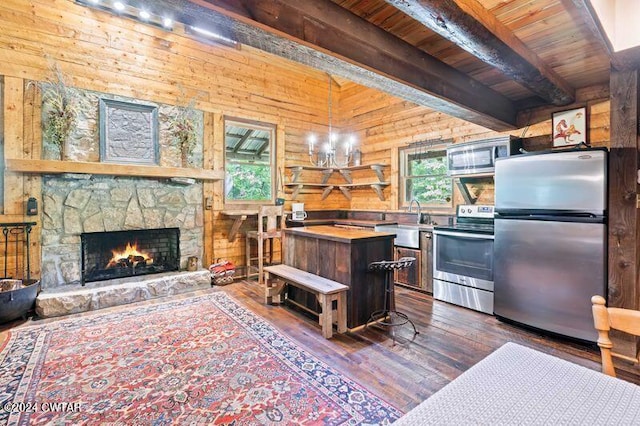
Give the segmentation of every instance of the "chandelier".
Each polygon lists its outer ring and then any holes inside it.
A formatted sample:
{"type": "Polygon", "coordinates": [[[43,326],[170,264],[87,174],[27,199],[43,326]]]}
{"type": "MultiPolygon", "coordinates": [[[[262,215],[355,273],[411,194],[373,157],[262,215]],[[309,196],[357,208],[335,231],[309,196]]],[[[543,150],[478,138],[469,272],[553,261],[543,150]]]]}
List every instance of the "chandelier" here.
{"type": "Polygon", "coordinates": [[[338,134],[333,132],[332,121],[332,79],[330,74],[327,74],[329,83],[328,92],[328,134],[324,143],[320,146],[318,138],[315,134],[308,135],[309,158],[312,165],[320,167],[347,167],[351,161],[355,140],[355,136],[349,136],[342,142],[342,146],[338,149],[340,143],[338,134]]]}

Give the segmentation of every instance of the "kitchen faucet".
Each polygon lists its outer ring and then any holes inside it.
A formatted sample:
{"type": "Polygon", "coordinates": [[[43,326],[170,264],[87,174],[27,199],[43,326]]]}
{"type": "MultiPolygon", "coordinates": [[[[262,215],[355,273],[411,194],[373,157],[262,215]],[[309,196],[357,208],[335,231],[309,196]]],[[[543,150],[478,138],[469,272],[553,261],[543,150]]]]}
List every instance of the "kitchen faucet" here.
{"type": "Polygon", "coordinates": [[[421,206],[418,200],[414,199],[412,199],[409,205],[408,213],[412,213],[412,207],[414,202],[416,203],[417,207],[417,224],[420,224],[421,222],[421,206]]]}

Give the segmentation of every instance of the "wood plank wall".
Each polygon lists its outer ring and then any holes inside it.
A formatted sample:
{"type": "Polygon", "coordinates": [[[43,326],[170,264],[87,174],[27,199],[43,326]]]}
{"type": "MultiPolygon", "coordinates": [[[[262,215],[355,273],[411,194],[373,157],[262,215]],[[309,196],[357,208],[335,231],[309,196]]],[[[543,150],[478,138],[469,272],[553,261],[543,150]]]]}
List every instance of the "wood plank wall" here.
{"type": "MultiPolygon", "coordinates": [[[[456,143],[466,142],[506,134],[527,138],[525,148],[532,150],[546,149],[551,147],[551,116],[552,112],[586,105],[588,110],[589,140],[593,146],[609,146],[609,94],[608,85],[600,85],[577,90],[577,103],[560,108],[538,108],[521,115],[522,128],[508,133],[497,133],[482,127],[411,103],[374,90],[351,83],[342,87],[339,108],[341,131],[357,134],[364,164],[378,162],[390,165],[385,172],[391,178],[392,186],[385,190],[385,201],[381,201],[371,194],[363,191],[355,192],[351,204],[352,209],[383,209],[394,210],[398,209],[398,149],[412,143],[428,140],[444,140],[451,139],[456,143]]],[[[460,201],[459,193],[454,201],[460,201]]]]}
{"type": "MultiPolygon", "coordinates": [[[[25,135],[39,135],[39,128],[35,129],[31,126],[32,121],[25,121],[25,117],[31,114],[33,102],[37,97],[21,78],[4,76],[2,90],[4,151],[4,157],[22,158],[34,154],[39,155],[39,151],[33,149],[25,143],[25,135]]],[[[27,199],[31,196],[39,196],[41,192],[40,177],[25,177],[16,173],[5,172],[3,177],[4,189],[3,213],[0,217],[0,222],[9,223],[32,221],[40,221],[40,216],[25,216],[24,213],[27,199]]],[[[7,234],[3,239],[11,240],[12,244],[8,245],[7,250],[3,250],[0,259],[3,265],[6,263],[6,272],[4,268],[0,273],[4,276],[19,278],[25,278],[27,274],[23,252],[25,240],[23,235],[15,235],[7,234]],[[13,244],[14,239],[18,244],[13,244]]],[[[39,277],[40,271],[40,228],[38,227],[31,232],[30,239],[31,266],[30,271],[32,276],[39,277]]],[[[40,120],[35,120],[38,125],[40,120]]]]}
{"type": "MultiPolygon", "coordinates": [[[[75,4],[72,0],[5,0],[0,3],[0,74],[4,76],[3,129],[6,158],[40,158],[39,91],[26,87],[29,80],[41,81],[50,76],[49,66],[55,62],[75,87],[155,102],[178,104],[185,98],[197,97],[197,108],[205,111],[205,166],[222,170],[224,137],[221,119],[226,115],[277,124],[280,165],[308,161],[304,139],[309,132],[326,133],[328,118],[327,103],[328,81],[325,73],[243,46],[238,50],[228,47],[210,46],[194,41],[178,28],[170,32],[75,4]]],[[[205,267],[213,258],[223,257],[243,265],[244,245],[241,238],[231,245],[226,238],[231,223],[218,213],[223,209],[222,182],[205,184],[205,201],[209,200],[211,208],[205,210],[205,267]]],[[[26,197],[35,195],[41,206],[40,177],[6,173],[4,215],[0,216],[1,221],[23,221],[26,197]]],[[[346,208],[349,204],[338,192],[322,202],[313,194],[302,198],[310,208],[346,208]]],[[[255,222],[247,221],[240,232],[257,227],[255,222]]],[[[39,256],[39,237],[33,243],[39,256]]]]}

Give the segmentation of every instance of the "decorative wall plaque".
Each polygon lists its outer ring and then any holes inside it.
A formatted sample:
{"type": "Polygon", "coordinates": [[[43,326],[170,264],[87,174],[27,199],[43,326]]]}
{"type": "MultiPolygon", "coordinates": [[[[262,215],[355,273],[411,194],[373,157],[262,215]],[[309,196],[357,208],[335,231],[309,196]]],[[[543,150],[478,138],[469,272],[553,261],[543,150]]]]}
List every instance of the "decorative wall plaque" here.
{"type": "Polygon", "coordinates": [[[158,164],[159,160],[158,125],[158,106],[125,102],[106,99],[100,99],[100,151],[101,161],[106,162],[144,164],[158,164]]]}

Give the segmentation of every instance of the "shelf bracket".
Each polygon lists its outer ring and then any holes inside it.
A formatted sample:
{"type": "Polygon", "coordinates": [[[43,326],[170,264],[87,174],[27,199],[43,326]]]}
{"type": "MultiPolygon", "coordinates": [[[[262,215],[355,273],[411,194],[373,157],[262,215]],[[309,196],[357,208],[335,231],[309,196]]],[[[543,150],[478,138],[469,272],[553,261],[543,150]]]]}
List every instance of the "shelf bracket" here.
{"type": "Polygon", "coordinates": [[[301,173],[302,173],[303,169],[302,167],[293,167],[291,168],[292,172],[292,183],[293,183],[297,182],[298,178],[299,178],[301,173]]]}
{"type": "Polygon", "coordinates": [[[240,215],[235,218],[232,226],[229,232],[228,239],[229,242],[234,242],[236,238],[238,232],[243,222],[247,219],[247,215],[240,215]]]}
{"type": "Polygon", "coordinates": [[[371,169],[375,172],[380,182],[384,182],[384,178],[383,169],[384,166],[380,165],[371,165],[371,169]]]}
{"type": "Polygon", "coordinates": [[[352,198],[350,191],[347,187],[341,186],[339,188],[342,192],[345,197],[349,200],[353,199],[352,198]]]}
{"type": "Polygon", "coordinates": [[[378,197],[381,201],[384,201],[384,197],[383,190],[382,186],[378,184],[372,184],[371,187],[376,193],[378,197]]]}
{"type": "Polygon", "coordinates": [[[327,186],[323,191],[322,195],[321,200],[325,200],[331,192],[333,190],[334,186],[327,186]]]}
{"type": "Polygon", "coordinates": [[[339,171],[347,183],[351,184],[353,182],[351,174],[349,170],[340,169],[339,171]]]}
{"type": "Polygon", "coordinates": [[[454,179],[454,180],[465,202],[465,204],[474,204],[477,200],[477,198],[472,195],[469,190],[467,186],[465,181],[463,181],[463,178],[454,179]]]}
{"type": "Polygon", "coordinates": [[[333,173],[333,169],[327,169],[322,171],[323,175],[322,179],[321,184],[326,184],[333,173]]]}
{"type": "Polygon", "coordinates": [[[303,184],[299,184],[299,185],[295,187],[292,194],[292,198],[295,199],[297,198],[300,192],[304,185],[303,184]]]}

